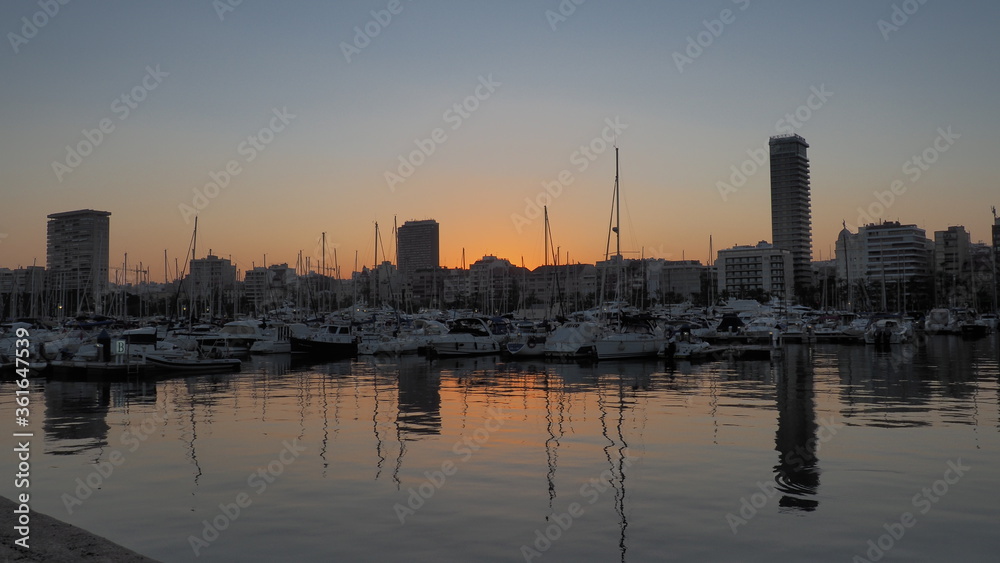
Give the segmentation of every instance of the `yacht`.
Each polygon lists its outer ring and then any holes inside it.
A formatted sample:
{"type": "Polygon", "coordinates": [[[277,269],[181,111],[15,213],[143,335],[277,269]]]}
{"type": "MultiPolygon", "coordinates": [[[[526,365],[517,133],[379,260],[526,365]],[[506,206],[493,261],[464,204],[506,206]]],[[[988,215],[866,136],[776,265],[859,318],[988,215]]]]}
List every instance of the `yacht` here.
{"type": "Polygon", "coordinates": [[[631,318],[625,320],[617,331],[608,333],[595,341],[594,346],[596,356],[599,360],[608,359],[619,359],[649,357],[655,357],[664,346],[665,338],[661,330],[657,328],[650,319],[631,318]]]}
{"type": "Polygon", "coordinates": [[[430,344],[431,351],[435,356],[444,357],[482,355],[499,353],[505,344],[510,332],[505,322],[499,319],[494,319],[489,322],[479,317],[466,317],[455,319],[447,333],[432,340],[430,344]]]}
{"type": "Polygon", "coordinates": [[[568,359],[586,357],[592,357],[595,353],[595,341],[604,334],[605,330],[602,325],[594,321],[575,321],[562,324],[549,334],[544,345],[544,355],[548,358],[568,359]]]}
{"type": "Polygon", "coordinates": [[[334,323],[332,324],[325,324],[314,330],[310,331],[305,325],[299,324],[290,325],[291,331],[291,352],[309,354],[329,358],[342,358],[355,356],[358,352],[357,341],[348,323],[334,323]]]}

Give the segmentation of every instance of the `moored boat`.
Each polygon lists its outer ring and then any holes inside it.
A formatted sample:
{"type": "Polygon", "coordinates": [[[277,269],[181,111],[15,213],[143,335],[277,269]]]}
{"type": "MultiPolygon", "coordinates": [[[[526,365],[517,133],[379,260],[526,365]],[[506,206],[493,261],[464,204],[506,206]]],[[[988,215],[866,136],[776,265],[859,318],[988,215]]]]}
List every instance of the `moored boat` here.
{"type": "Polygon", "coordinates": [[[174,371],[192,373],[213,373],[229,371],[238,371],[241,367],[241,360],[234,358],[202,358],[192,355],[183,355],[157,354],[153,353],[144,355],[146,371],[153,369],[165,371],[174,371]]]}
{"type": "Polygon", "coordinates": [[[478,317],[465,317],[455,319],[447,333],[436,338],[430,343],[430,352],[439,357],[448,357],[482,355],[495,354],[500,352],[509,334],[508,328],[502,319],[491,319],[488,323],[485,319],[478,317]]]}
{"type": "Polygon", "coordinates": [[[351,325],[344,323],[335,323],[331,324],[325,324],[311,332],[305,325],[297,324],[291,325],[291,349],[293,353],[302,353],[330,359],[346,358],[356,356],[358,352],[357,340],[351,329],[351,325]]]}

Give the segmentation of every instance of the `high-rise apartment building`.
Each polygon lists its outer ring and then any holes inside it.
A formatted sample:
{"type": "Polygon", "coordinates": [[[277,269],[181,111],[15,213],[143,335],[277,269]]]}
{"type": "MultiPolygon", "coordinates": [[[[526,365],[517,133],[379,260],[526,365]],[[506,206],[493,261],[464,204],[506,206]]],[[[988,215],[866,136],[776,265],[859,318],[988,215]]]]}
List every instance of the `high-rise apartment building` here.
{"type": "Polygon", "coordinates": [[[422,220],[420,221],[406,221],[398,230],[397,237],[398,259],[398,269],[403,278],[407,282],[411,281],[413,273],[420,269],[437,269],[440,264],[439,225],[435,220],[422,220]]]}
{"type": "Polygon", "coordinates": [[[851,233],[845,227],[837,241],[837,262],[838,276],[853,283],[859,280],[871,282],[909,282],[930,277],[934,245],[926,236],[924,230],[912,224],[906,225],[894,221],[860,226],[858,233],[851,233]]]}
{"type": "Polygon", "coordinates": [[[811,208],[809,159],[807,154],[808,144],[800,135],[790,134],[770,138],[771,209],[772,243],[775,248],[789,251],[792,257],[794,282],[796,289],[812,283],[811,262],[811,208]]]}
{"type": "Polygon", "coordinates": [[[47,232],[47,280],[60,306],[67,312],[90,310],[96,313],[102,313],[102,297],[107,293],[109,268],[109,212],[86,209],[52,214],[48,215],[47,232]]]}

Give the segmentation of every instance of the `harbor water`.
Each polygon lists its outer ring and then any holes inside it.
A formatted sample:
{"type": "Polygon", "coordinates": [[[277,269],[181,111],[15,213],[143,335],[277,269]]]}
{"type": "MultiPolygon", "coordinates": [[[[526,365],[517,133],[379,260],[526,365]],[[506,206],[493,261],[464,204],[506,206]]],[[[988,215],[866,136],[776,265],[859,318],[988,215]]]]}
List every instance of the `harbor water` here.
{"type": "MultiPolygon", "coordinates": [[[[238,373],[110,382],[31,380],[33,445],[30,486],[32,507],[161,561],[944,561],[993,561],[1000,549],[1000,395],[997,335],[977,341],[936,335],[923,343],[881,349],[860,345],[788,345],[770,361],[720,361],[700,364],[633,361],[588,363],[511,362],[500,357],[434,360],[416,356],[302,364],[289,355],[250,357],[238,373]]],[[[0,383],[0,420],[14,420],[16,385],[0,383]]],[[[14,496],[13,479],[3,479],[0,494],[14,496]]],[[[13,476],[15,460],[8,448],[3,464],[13,476]]]]}

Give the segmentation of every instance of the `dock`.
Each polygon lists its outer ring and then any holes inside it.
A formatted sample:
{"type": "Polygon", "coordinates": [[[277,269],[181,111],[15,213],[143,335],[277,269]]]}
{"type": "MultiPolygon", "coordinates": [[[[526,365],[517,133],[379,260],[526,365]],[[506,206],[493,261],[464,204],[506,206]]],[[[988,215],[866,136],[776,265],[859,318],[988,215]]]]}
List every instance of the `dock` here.
{"type": "Polygon", "coordinates": [[[49,516],[34,511],[30,512],[30,524],[29,549],[20,548],[13,542],[20,537],[14,529],[16,503],[6,497],[0,496],[0,558],[5,562],[84,563],[157,563],[154,559],[149,558],[87,531],[49,516]]]}

